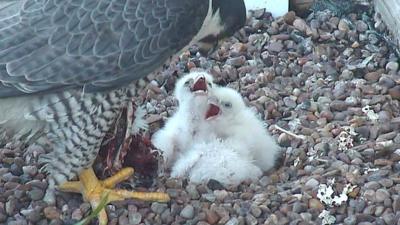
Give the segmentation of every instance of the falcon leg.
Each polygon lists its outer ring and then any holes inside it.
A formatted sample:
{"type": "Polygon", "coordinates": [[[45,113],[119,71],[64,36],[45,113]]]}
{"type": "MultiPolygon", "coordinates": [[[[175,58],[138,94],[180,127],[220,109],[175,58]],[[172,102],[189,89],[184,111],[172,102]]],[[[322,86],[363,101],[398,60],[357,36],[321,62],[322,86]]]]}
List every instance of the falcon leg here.
{"type": "MultiPolygon", "coordinates": [[[[131,198],[147,201],[153,201],[166,202],[170,200],[169,196],[167,194],[158,192],[138,192],[130,191],[119,189],[114,189],[115,185],[120,182],[130,177],[135,171],[131,168],[125,168],[123,169],[113,176],[102,181],[99,181],[95,175],[93,169],[89,168],[82,171],[79,177],[79,181],[73,182],[67,182],[59,186],[60,191],[68,192],[81,193],[86,201],[90,202],[92,209],[95,209],[104,197],[104,194],[108,194],[107,203],[114,201],[118,201],[131,198]]],[[[108,221],[107,215],[105,209],[102,209],[99,215],[99,225],[106,225],[108,221]]]]}

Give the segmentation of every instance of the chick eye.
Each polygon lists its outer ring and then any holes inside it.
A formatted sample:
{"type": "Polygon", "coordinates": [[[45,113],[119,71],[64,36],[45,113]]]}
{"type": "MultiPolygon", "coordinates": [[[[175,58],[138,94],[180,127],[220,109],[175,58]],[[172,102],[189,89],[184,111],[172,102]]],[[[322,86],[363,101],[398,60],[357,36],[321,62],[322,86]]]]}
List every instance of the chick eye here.
{"type": "Polygon", "coordinates": [[[184,85],[187,85],[185,86],[189,85],[190,81],[189,80],[185,82],[184,85]]]}
{"type": "Polygon", "coordinates": [[[227,103],[224,103],[224,107],[229,108],[233,107],[231,106],[233,105],[229,102],[225,102],[227,103]]]}
{"type": "Polygon", "coordinates": [[[208,82],[208,84],[211,88],[212,87],[212,83],[210,82],[208,82]]]}

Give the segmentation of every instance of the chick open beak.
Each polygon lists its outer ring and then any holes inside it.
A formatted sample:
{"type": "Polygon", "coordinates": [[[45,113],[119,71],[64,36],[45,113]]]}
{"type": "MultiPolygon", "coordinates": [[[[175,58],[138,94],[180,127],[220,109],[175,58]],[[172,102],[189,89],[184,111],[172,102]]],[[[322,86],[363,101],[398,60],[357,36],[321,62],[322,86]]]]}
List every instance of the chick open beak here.
{"type": "Polygon", "coordinates": [[[206,113],[205,119],[208,120],[213,118],[219,115],[220,114],[220,110],[219,106],[218,106],[215,104],[210,103],[209,106],[209,107],[206,113]]]}
{"type": "Polygon", "coordinates": [[[205,77],[201,76],[203,77],[199,77],[195,82],[191,88],[191,91],[195,93],[207,93],[207,83],[205,77]]]}

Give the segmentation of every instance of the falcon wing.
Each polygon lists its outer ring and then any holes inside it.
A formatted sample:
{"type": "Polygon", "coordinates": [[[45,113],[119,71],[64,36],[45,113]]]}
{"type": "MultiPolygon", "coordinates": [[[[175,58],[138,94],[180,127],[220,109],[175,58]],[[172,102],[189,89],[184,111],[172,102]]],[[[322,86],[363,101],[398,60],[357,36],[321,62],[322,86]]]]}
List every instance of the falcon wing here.
{"type": "Polygon", "coordinates": [[[162,65],[166,59],[187,45],[199,30],[207,13],[209,1],[189,0],[36,0],[13,1],[6,6],[0,6],[0,70],[0,97],[8,97],[31,93],[57,91],[72,88],[83,88],[87,91],[100,91],[124,85],[147,75],[162,65]],[[20,7],[15,13],[15,6],[20,7]]]}

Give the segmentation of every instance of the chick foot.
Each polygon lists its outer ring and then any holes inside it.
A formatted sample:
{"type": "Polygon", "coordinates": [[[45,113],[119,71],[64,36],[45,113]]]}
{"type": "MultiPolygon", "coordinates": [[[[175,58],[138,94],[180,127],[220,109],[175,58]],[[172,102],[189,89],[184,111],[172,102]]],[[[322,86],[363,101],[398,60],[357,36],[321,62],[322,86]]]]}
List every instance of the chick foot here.
{"type": "MultiPolygon", "coordinates": [[[[138,192],[130,191],[119,189],[114,189],[115,185],[124,180],[128,179],[134,172],[133,168],[125,168],[121,170],[113,176],[102,181],[98,180],[92,168],[90,168],[82,171],[79,176],[79,181],[67,182],[59,186],[59,190],[64,192],[68,192],[81,193],[85,201],[88,201],[91,205],[93,210],[100,204],[101,200],[107,196],[107,204],[113,201],[118,201],[127,199],[131,198],[140,200],[149,201],[168,202],[170,199],[168,195],[164,193],[156,192],[138,192]]],[[[108,222],[108,218],[104,207],[100,212],[98,216],[99,221],[99,225],[106,225],[108,222]]]]}

